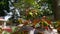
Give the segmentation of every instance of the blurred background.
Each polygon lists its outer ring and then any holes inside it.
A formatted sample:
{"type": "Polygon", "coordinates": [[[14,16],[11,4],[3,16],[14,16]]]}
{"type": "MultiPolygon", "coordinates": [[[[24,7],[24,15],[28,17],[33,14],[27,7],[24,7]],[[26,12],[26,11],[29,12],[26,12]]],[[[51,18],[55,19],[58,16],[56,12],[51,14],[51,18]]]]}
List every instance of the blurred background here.
{"type": "Polygon", "coordinates": [[[60,0],[0,0],[0,29],[2,30],[0,32],[1,32],[1,34],[3,33],[3,34],[17,34],[18,33],[18,34],[45,34],[45,33],[48,34],[50,32],[50,34],[54,33],[53,34],[60,34],[59,32],[60,32],[60,0]],[[32,33],[31,33],[31,30],[32,30],[32,33]],[[35,30],[36,30],[36,33],[35,33],[35,30]],[[52,33],[51,31],[53,31],[52,33]],[[50,31],[48,32],[48,31],[50,31]],[[48,32],[48,33],[47,33],[48,32]]]}

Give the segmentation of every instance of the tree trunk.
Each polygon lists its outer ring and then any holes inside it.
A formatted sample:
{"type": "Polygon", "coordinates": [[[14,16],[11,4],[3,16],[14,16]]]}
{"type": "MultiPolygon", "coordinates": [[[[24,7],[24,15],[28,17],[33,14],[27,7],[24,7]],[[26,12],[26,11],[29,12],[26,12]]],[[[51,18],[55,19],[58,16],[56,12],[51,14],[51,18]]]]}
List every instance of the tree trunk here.
{"type": "Polygon", "coordinates": [[[55,20],[60,20],[60,7],[58,5],[58,0],[53,0],[53,4],[54,12],[54,16],[55,20]]]}

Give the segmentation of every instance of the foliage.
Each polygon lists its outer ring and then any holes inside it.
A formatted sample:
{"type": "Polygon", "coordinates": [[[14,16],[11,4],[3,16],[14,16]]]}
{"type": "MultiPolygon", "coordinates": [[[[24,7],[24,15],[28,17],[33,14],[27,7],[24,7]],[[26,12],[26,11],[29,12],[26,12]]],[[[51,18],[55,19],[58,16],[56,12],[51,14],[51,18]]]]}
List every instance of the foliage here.
{"type": "Polygon", "coordinates": [[[60,21],[56,21],[54,22],[53,23],[53,24],[55,28],[59,28],[60,26],[60,21]]]}
{"type": "Polygon", "coordinates": [[[41,0],[38,2],[39,6],[42,6],[38,9],[40,9],[42,15],[49,16],[47,15],[52,15],[53,11],[52,13],[53,7],[52,9],[53,4],[52,6],[53,2],[52,0],[41,0]]]}
{"type": "Polygon", "coordinates": [[[9,5],[8,0],[3,0],[5,1],[1,0],[0,3],[0,16],[5,16],[7,14],[2,10],[7,10],[8,13],[9,11],[9,5]]]}
{"type": "MultiPolygon", "coordinates": [[[[14,6],[18,8],[20,8],[21,11],[21,14],[23,18],[26,18],[27,19],[28,18],[28,19],[31,19],[32,18],[33,19],[33,18],[41,17],[42,16],[45,15],[45,16],[52,15],[54,13],[52,12],[53,9],[52,9],[52,7],[53,6],[52,3],[53,3],[52,1],[54,0],[18,0],[18,2],[17,3],[14,3],[14,6]],[[30,13],[32,9],[37,11],[37,15],[36,16],[33,15],[33,13],[30,13]],[[26,13],[30,13],[30,14],[28,14],[28,16],[26,16],[26,13]],[[26,10],[29,10],[26,12],[26,10]],[[33,15],[33,16],[30,15],[33,15]],[[24,13],[24,14],[23,14],[24,13]],[[34,16],[34,17],[33,17],[34,16]]],[[[32,11],[33,12],[33,11],[32,11]]]]}

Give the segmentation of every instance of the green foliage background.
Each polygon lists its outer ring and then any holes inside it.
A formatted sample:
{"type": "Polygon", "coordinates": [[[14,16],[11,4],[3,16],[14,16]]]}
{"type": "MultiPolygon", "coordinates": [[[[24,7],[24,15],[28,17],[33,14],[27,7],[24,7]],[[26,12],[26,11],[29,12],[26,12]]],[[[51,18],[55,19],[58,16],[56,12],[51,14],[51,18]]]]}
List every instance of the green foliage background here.
{"type": "Polygon", "coordinates": [[[8,0],[0,0],[0,16],[5,16],[7,14],[2,10],[7,10],[8,13],[9,11],[9,5],[8,0]]]}

